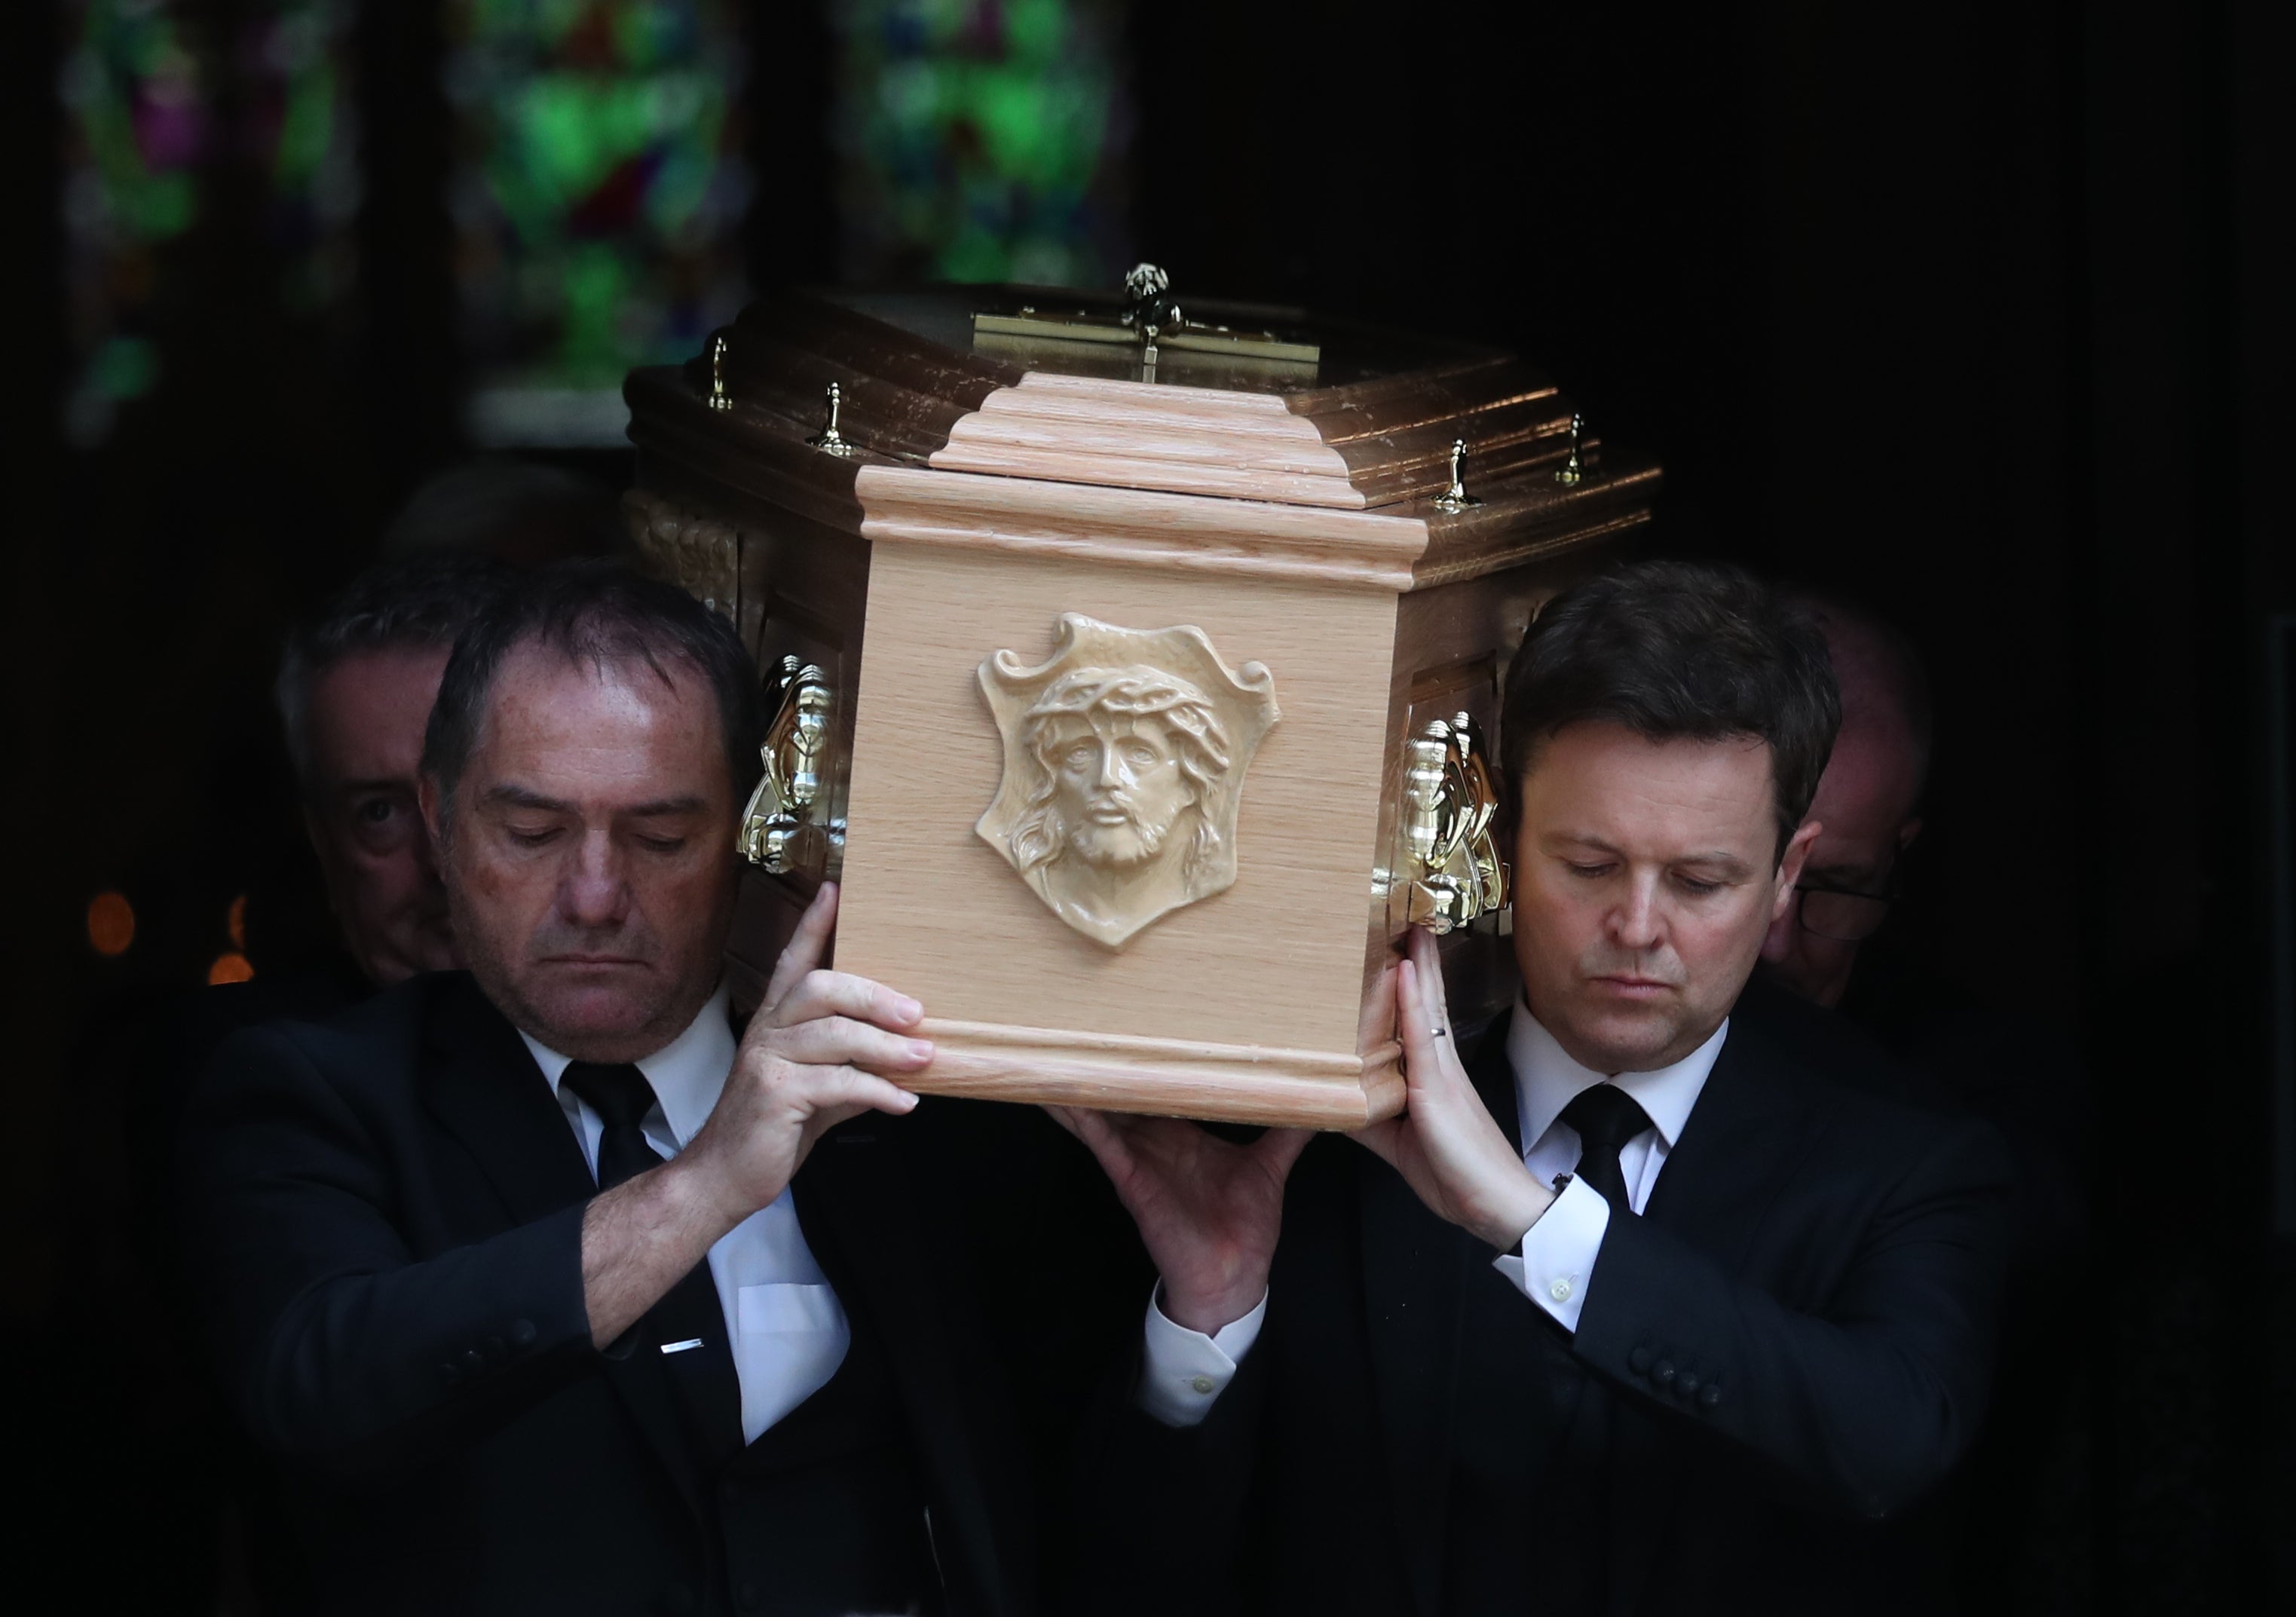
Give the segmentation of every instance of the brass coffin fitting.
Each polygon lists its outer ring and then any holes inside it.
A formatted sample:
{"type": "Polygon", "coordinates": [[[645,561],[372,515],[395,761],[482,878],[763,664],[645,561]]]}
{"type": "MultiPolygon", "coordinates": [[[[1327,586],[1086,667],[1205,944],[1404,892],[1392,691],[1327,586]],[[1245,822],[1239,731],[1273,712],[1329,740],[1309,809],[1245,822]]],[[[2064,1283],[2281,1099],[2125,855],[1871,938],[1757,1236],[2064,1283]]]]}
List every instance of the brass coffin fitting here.
{"type": "Polygon", "coordinates": [[[1468,447],[1466,439],[1456,439],[1449,451],[1449,481],[1447,488],[1431,502],[1435,507],[1447,513],[1456,513],[1481,504],[1480,500],[1468,493],[1464,483],[1464,473],[1468,447]]]}
{"type": "Polygon", "coordinates": [[[824,453],[839,456],[847,456],[855,453],[855,446],[841,435],[839,423],[841,403],[840,385],[833,382],[827,384],[824,394],[824,425],[822,432],[806,439],[808,445],[824,453]]]}
{"type": "Polygon", "coordinates": [[[788,875],[804,867],[810,874],[824,874],[840,838],[836,828],[815,818],[824,808],[822,767],[829,741],[834,692],[822,669],[791,655],[782,659],[778,705],[760,751],[765,771],[743,813],[737,840],[739,852],[769,874],[788,875]],[[800,838],[823,841],[822,858],[800,858],[800,838]]]}
{"type": "Polygon", "coordinates": [[[1569,429],[1569,453],[1564,465],[1556,472],[1554,480],[1563,487],[1575,487],[1584,480],[1587,474],[1581,454],[1581,442],[1584,425],[1583,415],[1573,414],[1569,429]]]}
{"type": "Polygon", "coordinates": [[[708,399],[709,407],[718,412],[734,408],[734,401],[727,388],[724,373],[725,361],[730,346],[730,337],[722,330],[712,336],[709,349],[710,389],[708,399]]]}
{"type": "Polygon", "coordinates": [[[974,339],[1013,337],[1134,347],[1144,368],[1155,366],[1161,349],[1292,365],[1316,365],[1320,360],[1320,346],[1279,336],[1272,331],[1241,329],[1185,316],[1172,292],[1170,275],[1159,266],[1143,262],[1124,277],[1122,309],[1043,309],[1026,304],[1012,314],[977,312],[972,316],[974,339]]]}
{"type": "Polygon", "coordinates": [[[1489,832],[1498,804],[1485,758],[1484,737],[1470,716],[1461,711],[1449,719],[1432,719],[1408,743],[1403,805],[1403,875],[1406,896],[1406,921],[1443,935],[1502,908],[1508,902],[1509,874],[1489,832]]]}

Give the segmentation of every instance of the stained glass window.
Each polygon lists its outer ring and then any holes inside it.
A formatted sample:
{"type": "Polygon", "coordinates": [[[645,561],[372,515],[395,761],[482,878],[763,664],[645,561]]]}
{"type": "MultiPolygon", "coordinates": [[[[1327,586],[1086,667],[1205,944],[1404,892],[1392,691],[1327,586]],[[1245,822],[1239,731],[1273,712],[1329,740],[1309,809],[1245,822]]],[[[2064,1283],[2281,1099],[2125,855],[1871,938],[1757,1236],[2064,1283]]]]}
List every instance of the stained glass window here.
{"type": "Polygon", "coordinates": [[[491,445],[619,443],[626,421],[618,390],[630,366],[688,358],[744,301],[738,234],[750,193],[738,103],[748,61],[732,0],[448,0],[449,54],[445,82],[457,127],[452,193],[464,341],[477,379],[465,423],[473,439],[491,445]]]}
{"type": "Polygon", "coordinates": [[[244,20],[238,54],[245,100],[241,146],[265,180],[266,228],[281,261],[283,308],[292,316],[331,314],[343,308],[357,280],[356,221],[362,193],[352,51],[354,0],[266,0],[244,20]]]}
{"type": "Polygon", "coordinates": [[[179,0],[77,0],[68,7],[58,90],[64,117],[67,321],[74,366],[62,411],[68,439],[85,448],[108,438],[122,408],[159,384],[173,282],[170,252],[200,223],[202,190],[219,165],[251,168],[260,184],[282,311],[291,318],[338,312],[357,279],[354,227],[361,192],[349,61],[355,0],[260,0],[231,12],[235,28],[220,35],[214,21],[222,8],[179,0]]]}
{"type": "Polygon", "coordinates": [[[74,366],[64,403],[63,424],[70,441],[86,447],[108,437],[122,406],[152,391],[160,373],[158,335],[163,252],[193,227],[199,209],[197,169],[211,142],[212,76],[176,5],[163,0],[77,0],[65,11],[59,89],[65,121],[63,195],[67,260],[66,318],[74,366]]]}
{"type": "Polygon", "coordinates": [[[1123,9],[1117,0],[844,0],[830,8],[840,55],[833,141],[840,160],[843,273],[850,282],[1011,280],[1052,285],[1111,284],[1129,261],[1128,220],[1131,122],[1123,69],[1123,9]]]}

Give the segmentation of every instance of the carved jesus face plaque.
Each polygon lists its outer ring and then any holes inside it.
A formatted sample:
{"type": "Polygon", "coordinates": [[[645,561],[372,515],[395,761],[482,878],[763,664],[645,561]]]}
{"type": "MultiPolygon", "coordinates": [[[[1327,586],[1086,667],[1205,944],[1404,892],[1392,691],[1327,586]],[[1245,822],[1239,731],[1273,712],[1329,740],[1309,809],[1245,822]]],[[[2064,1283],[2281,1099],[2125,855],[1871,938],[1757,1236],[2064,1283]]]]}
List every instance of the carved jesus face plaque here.
{"type": "Polygon", "coordinates": [[[1061,617],[1053,657],[1029,668],[1011,649],[997,652],[980,663],[979,679],[1003,739],[1005,766],[999,791],[975,828],[1057,915],[1083,934],[1113,949],[1169,910],[1225,891],[1236,878],[1235,826],[1245,771],[1257,746],[1278,717],[1270,671],[1256,661],[1232,672],[1199,628],[1180,626],[1149,631],[1121,628],[1073,613],[1061,617]]]}

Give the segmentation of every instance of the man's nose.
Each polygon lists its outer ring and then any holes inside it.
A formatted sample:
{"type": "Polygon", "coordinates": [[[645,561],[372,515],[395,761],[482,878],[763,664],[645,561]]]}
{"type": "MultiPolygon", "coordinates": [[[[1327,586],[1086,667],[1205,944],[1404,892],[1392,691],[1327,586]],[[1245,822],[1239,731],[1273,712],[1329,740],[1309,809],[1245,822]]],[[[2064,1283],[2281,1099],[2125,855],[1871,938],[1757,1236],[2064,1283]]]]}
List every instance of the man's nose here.
{"type": "Polygon", "coordinates": [[[1631,882],[1620,903],[1612,912],[1611,923],[1615,939],[1621,948],[1638,952],[1654,948],[1662,940],[1664,927],[1654,880],[1631,882]]]}
{"type": "Polygon", "coordinates": [[[584,834],[575,846],[571,868],[565,873],[560,886],[560,906],[567,920],[580,926],[596,927],[618,924],[627,910],[627,889],[622,859],[610,835],[602,831],[584,834]]]}
{"type": "Polygon", "coordinates": [[[1099,762],[1095,779],[1095,786],[1102,789],[1119,787],[1128,784],[1128,775],[1123,767],[1119,749],[1104,745],[1098,751],[1099,762]]]}

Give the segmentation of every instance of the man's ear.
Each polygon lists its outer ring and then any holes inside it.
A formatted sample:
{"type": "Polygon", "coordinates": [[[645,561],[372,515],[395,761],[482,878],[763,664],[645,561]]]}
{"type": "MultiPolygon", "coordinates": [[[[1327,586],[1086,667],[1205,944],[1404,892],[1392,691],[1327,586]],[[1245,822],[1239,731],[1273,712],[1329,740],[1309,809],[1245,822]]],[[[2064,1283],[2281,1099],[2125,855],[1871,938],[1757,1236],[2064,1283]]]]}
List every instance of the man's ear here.
{"type": "Polygon", "coordinates": [[[1770,919],[1775,922],[1783,916],[1793,900],[1794,889],[1812,846],[1823,829],[1822,823],[1813,819],[1806,819],[1786,845],[1777,873],[1777,887],[1770,919]]]}
{"type": "Polygon", "coordinates": [[[436,778],[427,774],[418,775],[416,784],[418,806],[430,843],[434,851],[443,847],[442,802],[436,778]]]}
{"type": "Polygon", "coordinates": [[[1898,847],[1900,853],[1909,849],[1923,829],[1924,822],[1919,817],[1907,818],[1900,826],[1898,834],[1898,847]]]}

